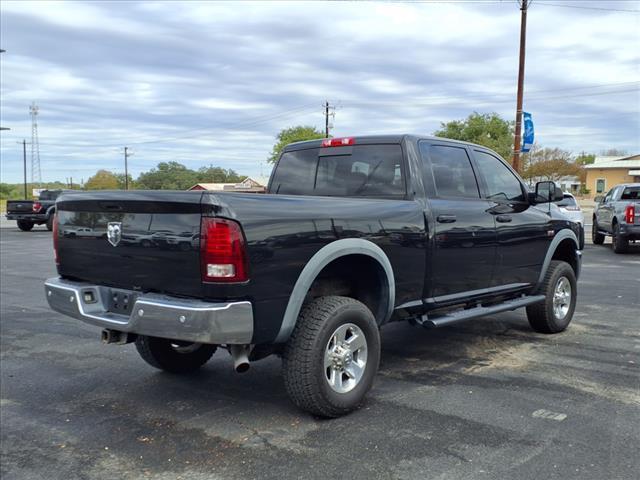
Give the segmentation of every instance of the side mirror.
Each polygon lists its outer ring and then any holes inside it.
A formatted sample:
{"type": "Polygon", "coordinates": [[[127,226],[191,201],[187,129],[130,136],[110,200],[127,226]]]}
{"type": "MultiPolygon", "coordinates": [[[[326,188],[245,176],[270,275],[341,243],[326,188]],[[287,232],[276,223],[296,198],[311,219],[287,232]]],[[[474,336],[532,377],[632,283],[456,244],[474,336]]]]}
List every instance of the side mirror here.
{"type": "Polygon", "coordinates": [[[602,203],[603,199],[604,201],[604,196],[600,195],[599,195],[595,197],[594,198],[594,202],[597,203],[602,203]]]}
{"type": "Polygon", "coordinates": [[[546,203],[558,201],[563,199],[563,192],[554,182],[550,181],[546,181],[542,182],[537,182],[535,189],[535,203],[546,203]]]}

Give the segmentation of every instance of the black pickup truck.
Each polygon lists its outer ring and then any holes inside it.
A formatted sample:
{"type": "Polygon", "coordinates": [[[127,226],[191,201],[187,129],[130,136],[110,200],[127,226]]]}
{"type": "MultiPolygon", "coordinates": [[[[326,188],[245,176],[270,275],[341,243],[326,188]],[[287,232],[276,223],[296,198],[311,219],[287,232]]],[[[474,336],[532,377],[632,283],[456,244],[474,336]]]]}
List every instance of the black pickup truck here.
{"type": "Polygon", "coordinates": [[[37,201],[27,200],[11,200],[7,201],[7,211],[6,218],[9,220],[16,220],[20,230],[25,231],[31,231],[34,225],[46,224],[47,229],[51,231],[53,227],[53,220],[55,213],[55,205],[57,197],[64,192],[61,190],[43,190],[37,201]]]}
{"type": "Polygon", "coordinates": [[[582,248],[580,226],[564,218],[548,203],[563,197],[551,182],[538,183],[535,193],[528,191],[520,177],[497,154],[481,146],[437,138],[404,135],[337,138],[291,144],[285,148],[273,172],[266,195],[236,193],[143,191],[70,194],[59,197],[53,235],[58,276],[45,281],[45,293],[52,309],[103,328],[103,342],[120,344],[134,342],[142,358],[154,367],[176,373],[192,371],[203,365],[220,346],[231,352],[237,372],[249,369],[249,362],[274,354],[282,356],[285,388],[296,405],[315,414],[332,418],[356,409],[371,386],[380,360],[379,327],[391,321],[406,320],[417,326],[435,328],[525,306],[533,330],[553,334],[567,328],[575,309],[582,248]]]}

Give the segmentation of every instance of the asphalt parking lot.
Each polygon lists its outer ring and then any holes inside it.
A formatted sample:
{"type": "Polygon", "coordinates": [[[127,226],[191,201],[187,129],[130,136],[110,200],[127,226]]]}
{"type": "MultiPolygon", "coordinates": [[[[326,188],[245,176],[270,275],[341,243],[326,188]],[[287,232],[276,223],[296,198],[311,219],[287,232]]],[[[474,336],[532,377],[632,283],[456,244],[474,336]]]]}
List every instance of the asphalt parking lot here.
{"type": "Polygon", "coordinates": [[[1,343],[1,475],[3,479],[277,479],[300,478],[399,479],[636,479],[640,468],[640,250],[616,256],[609,246],[586,246],[577,311],[567,332],[553,336],[532,333],[521,310],[431,332],[398,323],[384,328],[381,371],[363,409],[339,420],[317,420],[295,409],[286,396],[280,374],[280,361],[274,357],[257,363],[244,375],[233,374],[229,354],[220,350],[200,372],[184,377],[157,372],[139,358],[133,346],[104,346],[99,341],[99,330],[49,311],[43,293],[42,280],[55,274],[50,233],[40,227],[26,234],[13,227],[0,229],[1,277],[0,339],[1,343]]]}

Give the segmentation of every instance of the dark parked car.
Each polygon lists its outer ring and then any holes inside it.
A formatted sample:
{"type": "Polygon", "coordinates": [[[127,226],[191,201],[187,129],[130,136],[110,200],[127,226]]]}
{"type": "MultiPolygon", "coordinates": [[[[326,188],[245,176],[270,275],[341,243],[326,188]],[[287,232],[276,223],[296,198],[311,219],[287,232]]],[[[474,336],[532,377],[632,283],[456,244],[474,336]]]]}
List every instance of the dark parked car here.
{"type": "Polygon", "coordinates": [[[549,205],[563,196],[551,182],[542,182],[529,194],[521,178],[495,153],[481,146],[438,138],[398,135],[331,139],[287,145],[272,174],[266,195],[202,192],[93,192],[59,197],[53,236],[59,277],[48,279],[44,289],[52,309],[103,328],[103,340],[108,343],[134,343],[143,359],[156,368],[181,374],[201,367],[220,346],[231,352],[237,372],[249,369],[249,363],[275,353],[282,357],[285,388],[297,406],[320,416],[335,417],[357,408],[372,384],[380,358],[379,326],[401,319],[420,327],[435,328],[523,307],[535,332],[558,333],[568,327],[574,311],[581,260],[580,226],[549,205]],[[167,249],[155,241],[146,248],[122,241],[128,233],[171,239],[196,230],[189,248],[167,249]],[[89,226],[108,238],[89,241],[60,233],[89,226]]]}
{"type": "Polygon", "coordinates": [[[20,230],[27,231],[32,230],[34,225],[46,224],[48,230],[52,230],[55,211],[55,204],[57,197],[64,191],[60,190],[46,190],[40,193],[38,201],[26,200],[11,200],[7,201],[7,211],[6,218],[9,220],[16,220],[20,230]]]}

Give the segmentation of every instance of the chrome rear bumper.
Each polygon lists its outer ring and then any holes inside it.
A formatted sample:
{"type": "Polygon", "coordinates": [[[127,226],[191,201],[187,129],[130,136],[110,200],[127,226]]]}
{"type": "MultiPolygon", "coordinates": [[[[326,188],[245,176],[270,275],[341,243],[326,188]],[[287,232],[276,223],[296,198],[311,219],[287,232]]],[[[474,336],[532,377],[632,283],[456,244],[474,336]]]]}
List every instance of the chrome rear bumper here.
{"type": "Polygon", "coordinates": [[[50,278],[45,283],[45,295],[50,306],[53,310],[103,328],[132,333],[192,342],[215,344],[250,344],[253,336],[253,314],[251,302],[247,301],[216,303],[180,298],[157,294],[143,293],[113,288],[81,282],[75,282],[59,278],[50,278]],[[133,304],[128,315],[109,311],[110,298],[116,294],[124,294],[133,304]]]}

